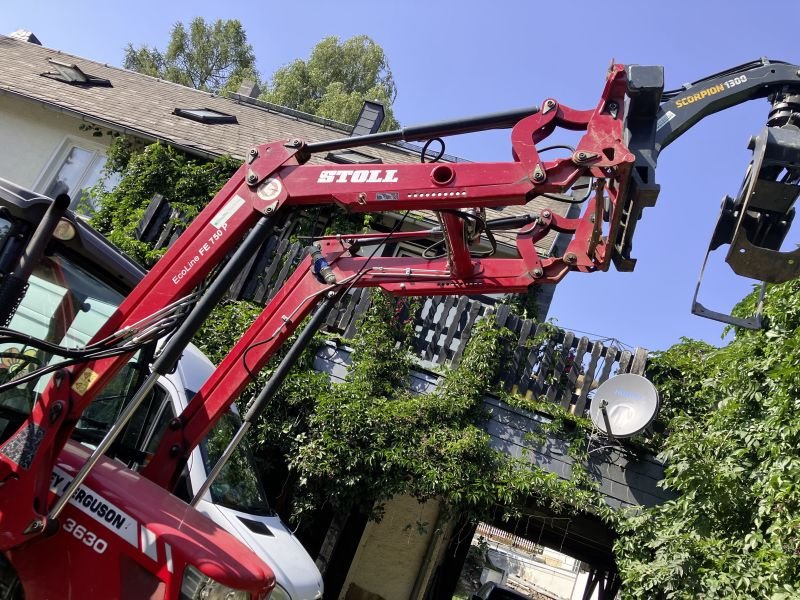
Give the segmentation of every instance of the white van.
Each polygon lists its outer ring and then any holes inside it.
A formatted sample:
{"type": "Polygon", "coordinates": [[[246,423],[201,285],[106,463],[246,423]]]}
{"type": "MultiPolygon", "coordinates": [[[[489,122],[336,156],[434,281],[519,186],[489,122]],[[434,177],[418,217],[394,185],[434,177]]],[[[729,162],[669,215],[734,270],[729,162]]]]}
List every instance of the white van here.
{"type": "MultiPolygon", "coordinates": [[[[33,271],[27,292],[10,323],[10,328],[61,346],[75,348],[86,344],[145,272],[74,214],[68,212],[65,219],[71,226],[58,230],[45,256],[33,271]]],[[[277,583],[271,600],[315,600],[322,597],[323,585],[319,570],[300,542],[269,507],[261,480],[245,450],[240,448],[196,508],[250,547],[274,571],[277,583]]],[[[187,348],[174,374],[160,378],[152,394],[147,398],[109,450],[109,454],[133,468],[144,463],[157,446],[159,438],[169,421],[179,414],[213,371],[214,366],[194,345],[187,348]]],[[[150,360],[146,350],[140,350],[86,410],[76,425],[74,438],[90,447],[99,442],[142,380],[150,360]]],[[[14,253],[19,251],[19,242],[34,228],[50,201],[0,178],[0,271],[14,263],[14,253]]],[[[193,450],[176,494],[187,501],[199,489],[238,425],[238,416],[233,411],[219,422],[207,441],[193,450]]],[[[0,342],[0,383],[41,365],[54,363],[63,359],[31,347],[24,340],[0,342]]],[[[0,436],[13,431],[31,410],[48,377],[0,393],[0,436]]]]}
{"type": "MultiPolygon", "coordinates": [[[[277,583],[270,600],[300,600],[321,598],[323,587],[321,574],[314,562],[291,531],[268,505],[262,484],[247,452],[240,446],[210,488],[195,507],[246,544],[274,570],[277,583]]],[[[166,393],[158,421],[166,423],[177,413],[181,412],[192,397],[214,370],[214,364],[195,347],[191,345],[184,352],[175,374],[161,378],[159,384],[166,393]]],[[[185,481],[181,482],[179,495],[188,501],[204,482],[239,426],[240,420],[235,411],[230,411],[216,426],[208,440],[193,450],[188,461],[185,481]]]]}

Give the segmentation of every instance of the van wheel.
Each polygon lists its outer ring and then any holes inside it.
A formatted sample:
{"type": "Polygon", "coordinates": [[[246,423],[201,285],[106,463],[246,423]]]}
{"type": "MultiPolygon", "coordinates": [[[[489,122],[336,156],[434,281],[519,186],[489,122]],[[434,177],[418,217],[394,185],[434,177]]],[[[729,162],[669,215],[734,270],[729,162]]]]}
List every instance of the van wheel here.
{"type": "Polygon", "coordinates": [[[0,600],[24,600],[24,594],[22,585],[14,569],[9,562],[0,555],[0,600]]]}

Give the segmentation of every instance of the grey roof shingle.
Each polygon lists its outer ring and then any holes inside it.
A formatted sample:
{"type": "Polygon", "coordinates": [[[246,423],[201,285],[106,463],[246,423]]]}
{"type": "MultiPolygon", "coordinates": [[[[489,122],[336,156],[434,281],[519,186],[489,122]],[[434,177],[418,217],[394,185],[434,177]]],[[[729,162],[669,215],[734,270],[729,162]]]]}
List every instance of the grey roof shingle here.
{"type": "MultiPolygon", "coordinates": [[[[226,98],[131,71],[96,62],[31,43],[0,35],[0,93],[38,103],[59,111],[71,113],[86,121],[149,140],[160,140],[192,153],[209,156],[226,154],[242,159],[250,148],[268,141],[298,138],[311,142],[347,137],[347,126],[317,120],[309,114],[306,119],[294,111],[280,112],[237,99],[236,95],[226,98]],[[109,80],[111,87],[70,84],[40,75],[53,69],[47,59],[76,64],[85,74],[109,80]],[[172,114],[175,108],[206,108],[237,116],[238,124],[205,124],[172,114]]],[[[386,163],[405,163],[419,161],[419,154],[399,145],[381,144],[359,150],[380,158],[386,163]]],[[[569,205],[554,203],[540,197],[525,205],[487,211],[487,218],[537,212],[545,207],[564,215],[569,205]]],[[[555,234],[551,234],[537,245],[541,254],[549,252],[555,234]]],[[[498,241],[514,245],[515,234],[508,232],[497,232],[498,241]]],[[[312,162],[325,162],[323,156],[314,156],[312,162]]]]}

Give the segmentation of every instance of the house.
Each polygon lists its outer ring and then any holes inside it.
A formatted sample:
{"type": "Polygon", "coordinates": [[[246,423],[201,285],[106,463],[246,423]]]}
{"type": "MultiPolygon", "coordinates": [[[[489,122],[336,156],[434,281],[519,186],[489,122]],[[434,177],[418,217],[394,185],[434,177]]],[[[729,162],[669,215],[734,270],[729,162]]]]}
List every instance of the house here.
{"type": "MultiPolygon", "coordinates": [[[[0,134],[4,142],[0,150],[0,176],[46,194],[65,191],[77,202],[82,191],[96,182],[104,163],[111,132],[132,136],[145,142],[161,141],[197,157],[212,157],[226,154],[243,159],[251,148],[266,141],[298,138],[313,142],[351,136],[354,127],[258,101],[247,88],[225,98],[47,48],[28,35],[0,36],[0,134]]],[[[340,582],[332,588],[351,598],[429,597],[454,534],[452,526],[433,526],[426,534],[404,539],[406,548],[400,556],[394,544],[408,519],[438,523],[438,508],[432,503],[421,507],[408,498],[399,498],[386,512],[392,517],[381,524],[361,523],[339,568],[340,582]]],[[[313,157],[312,161],[332,163],[418,163],[422,149],[407,143],[388,143],[313,157]]],[[[499,428],[496,440],[506,451],[539,453],[524,441],[524,427],[535,427],[533,416],[517,414],[496,401],[492,426],[499,428]]],[[[643,466],[647,481],[645,487],[625,483],[637,467],[612,473],[608,465],[598,464],[598,472],[621,503],[637,504],[631,489],[650,495],[648,503],[660,500],[655,486],[657,466],[643,466]]],[[[445,356],[463,328],[434,315],[449,314],[454,305],[442,304],[448,312],[437,313],[438,301],[429,302],[428,325],[431,331],[430,358],[445,356]]],[[[538,212],[545,208],[566,215],[569,205],[538,197],[525,206],[487,211],[488,218],[538,212]]],[[[433,216],[420,210],[402,223],[405,228],[430,226],[433,216]]],[[[513,233],[498,234],[498,252],[514,255],[513,233]]],[[[553,233],[537,244],[538,253],[546,256],[560,242],[553,233]]],[[[531,333],[531,323],[520,323],[519,362],[522,371],[524,342],[531,333]]],[[[541,316],[546,315],[553,289],[549,285],[539,299],[541,316]]],[[[602,345],[589,346],[587,341],[581,349],[596,362],[603,351],[602,345]]],[[[548,457],[545,462],[569,476],[569,462],[548,457]]],[[[482,309],[472,300],[464,299],[457,301],[469,309],[473,321],[482,309]]],[[[409,244],[391,251],[419,253],[421,248],[409,244]]],[[[385,214],[383,226],[390,226],[399,216],[385,214]]],[[[588,383],[580,393],[585,403],[588,383]]],[[[318,368],[327,369],[325,356],[318,368]]],[[[458,161],[457,157],[445,156],[443,160],[458,161]]],[[[421,377],[433,377],[423,369],[421,377]]]]}

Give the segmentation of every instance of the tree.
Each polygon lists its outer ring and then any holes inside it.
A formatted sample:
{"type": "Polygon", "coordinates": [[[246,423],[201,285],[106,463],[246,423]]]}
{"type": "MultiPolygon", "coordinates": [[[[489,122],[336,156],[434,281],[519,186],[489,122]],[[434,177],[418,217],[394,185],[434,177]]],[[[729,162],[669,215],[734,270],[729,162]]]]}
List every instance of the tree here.
{"type": "MultiPolygon", "coordinates": [[[[770,287],[764,306],[769,327],[760,331],[739,330],[731,344],[718,350],[687,340],[660,356],[651,373],[665,377],[656,383],[679,403],[673,407],[662,457],[668,463],[664,484],[679,494],[675,500],[630,518],[616,547],[626,595],[633,598],[766,598],[780,600],[800,597],[800,355],[800,280],[770,287]]],[[[743,304],[743,313],[753,311],[756,298],[751,294],[743,304]]]]}
{"type": "Polygon", "coordinates": [[[315,46],[308,61],[298,59],[275,72],[271,82],[261,96],[263,100],[344,123],[355,123],[365,99],[382,103],[387,110],[383,129],[397,128],[398,124],[392,112],[391,107],[397,92],[391,71],[383,49],[366,35],[359,35],[342,42],[335,36],[325,38],[315,46]]]}
{"type": "Polygon", "coordinates": [[[154,143],[142,148],[125,137],[119,137],[113,142],[108,151],[107,171],[119,174],[121,180],[113,190],[107,191],[100,185],[91,190],[95,205],[99,207],[91,218],[92,225],[126,253],[148,269],[162,256],[164,250],[154,250],[152,245],[138,240],[134,232],[155,193],[169,199],[170,205],[176,212],[175,225],[185,225],[193,219],[239,167],[239,161],[226,156],[209,161],[192,158],[170,146],[154,143]]]}
{"type": "Polygon", "coordinates": [[[130,43],[125,50],[124,67],[138,72],[168,80],[182,85],[216,93],[236,89],[244,78],[258,79],[258,75],[255,66],[255,57],[252,46],[248,43],[245,30],[239,20],[218,20],[209,26],[201,16],[192,20],[188,30],[180,22],[174,25],[166,52],[144,46],[136,48],[130,43]]]}

